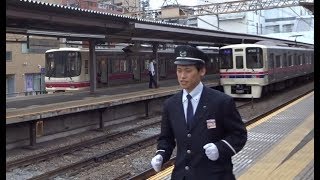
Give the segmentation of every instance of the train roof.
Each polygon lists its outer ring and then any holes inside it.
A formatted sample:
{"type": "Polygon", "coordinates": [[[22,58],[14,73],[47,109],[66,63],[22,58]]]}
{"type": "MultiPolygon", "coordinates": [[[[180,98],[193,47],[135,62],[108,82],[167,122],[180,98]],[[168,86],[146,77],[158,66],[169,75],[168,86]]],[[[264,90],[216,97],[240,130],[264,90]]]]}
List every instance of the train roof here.
{"type": "Polygon", "coordinates": [[[293,47],[285,46],[273,45],[269,45],[253,44],[232,44],[234,45],[229,45],[221,47],[221,49],[230,48],[235,48],[252,47],[268,48],[273,49],[286,49],[297,50],[301,50],[301,49],[313,51],[314,49],[309,48],[293,47]]]}
{"type": "Polygon", "coordinates": [[[81,49],[79,48],[75,48],[63,47],[65,48],[51,49],[46,51],[46,53],[60,51],[81,51],[81,49]]]}
{"type": "MultiPolygon", "coordinates": [[[[83,52],[87,52],[90,50],[87,48],[77,48],[69,47],[65,47],[63,48],[51,49],[46,51],[45,53],[53,52],[64,51],[72,51],[83,52]]],[[[103,49],[97,48],[94,50],[97,52],[123,52],[122,48],[107,48],[103,49]]],[[[164,53],[168,52],[173,53],[173,49],[167,48],[168,49],[163,50],[165,49],[159,49],[158,52],[160,53],[164,53]]],[[[141,49],[140,53],[141,52],[152,52],[152,50],[150,49],[141,49]]]]}

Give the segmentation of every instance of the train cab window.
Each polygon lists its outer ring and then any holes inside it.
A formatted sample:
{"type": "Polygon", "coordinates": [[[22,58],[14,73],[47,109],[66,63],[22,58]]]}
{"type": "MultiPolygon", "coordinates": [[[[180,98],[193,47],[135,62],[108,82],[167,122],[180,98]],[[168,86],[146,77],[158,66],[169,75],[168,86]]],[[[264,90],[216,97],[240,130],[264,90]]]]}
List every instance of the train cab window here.
{"type": "Polygon", "coordinates": [[[45,58],[46,75],[44,76],[50,77],[54,74],[55,62],[55,53],[49,52],[51,53],[47,53],[45,57],[46,59],[45,58]]]}
{"type": "Polygon", "coordinates": [[[261,68],[263,67],[263,63],[262,50],[261,48],[247,48],[246,51],[246,65],[248,69],[261,68]]]}
{"type": "Polygon", "coordinates": [[[233,68],[232,57],[233,56],[232,49],[230,48],[226,49],[222,49],[219,51],[220,61],[220,68],[223,69],[229,69],[233,68]]]}
{"type": "Polygon", "coordinates": [[[239,69],[243,69],[243,56],[236,56],[236,68],[239,69]]]}

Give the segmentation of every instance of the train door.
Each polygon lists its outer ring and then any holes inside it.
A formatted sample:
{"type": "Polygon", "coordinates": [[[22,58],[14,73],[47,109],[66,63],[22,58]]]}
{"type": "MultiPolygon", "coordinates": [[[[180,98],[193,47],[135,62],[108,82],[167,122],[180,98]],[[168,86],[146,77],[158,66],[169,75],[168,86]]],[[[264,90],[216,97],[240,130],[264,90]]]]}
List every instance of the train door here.
{"type": "Polygon", "coordinates": [[[243,49],[241,48],[237,49],[234,49],[233,58],[233,64],[236,66],[233,66],[233,69],[236,69],[237,72],[243,72],[245,67],[244,66],[244,59],[243,55],[244,57],[243,49]]]}
{"type": "Polygon", "coordinates": [[[132,65],[133,77],[135,81],[140,81],[141,77],[140,71],[139,60],[139,56],[132,56],[132,65]]]}

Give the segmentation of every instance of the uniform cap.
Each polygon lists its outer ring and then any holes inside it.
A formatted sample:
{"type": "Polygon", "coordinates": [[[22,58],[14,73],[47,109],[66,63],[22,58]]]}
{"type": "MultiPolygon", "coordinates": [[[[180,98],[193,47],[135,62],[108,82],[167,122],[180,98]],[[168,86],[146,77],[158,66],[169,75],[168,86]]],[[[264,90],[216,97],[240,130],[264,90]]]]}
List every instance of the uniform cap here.
{"type": "Polygon", "coordinates": [[[177,46],[175,49],[176,61],[175,59],[174,64],[179,65],[188,65],[201,64],[205,64],[205,63],[208,59],[207,55],[202,51],[195,47],[193,47],[189,45],[180,45],[182,46],[177,46]]]}

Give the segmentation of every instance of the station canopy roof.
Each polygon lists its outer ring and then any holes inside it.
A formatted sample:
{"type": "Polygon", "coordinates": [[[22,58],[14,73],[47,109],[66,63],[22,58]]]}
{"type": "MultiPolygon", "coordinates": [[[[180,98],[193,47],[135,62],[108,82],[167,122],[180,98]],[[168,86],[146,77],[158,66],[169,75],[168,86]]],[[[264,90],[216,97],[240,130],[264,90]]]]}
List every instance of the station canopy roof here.
{"type": "MultiPolygon", "coordinates": [[[[128,43],[139,42],[185,44],[185,43],[199,45],[204,45],[219,46],[227,44],[246,43],[254,43],[260,41],[273,41],[282,44],[296,45],[296,42],[292,41],[247,34],[204,29],[188,26],[157,21],[153,21],[120,15],[72,7],[29,0],[7,0],[6,17],[6,33],[17,33],[33,35],[39,35],[60,37],[64,37],[75,40],[83,40],[96,39],[103,42],[115,42],[128,43]]],[[[297,45],[314,47],[310,44],[297,42],[297,45]]]]}

